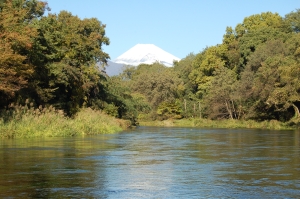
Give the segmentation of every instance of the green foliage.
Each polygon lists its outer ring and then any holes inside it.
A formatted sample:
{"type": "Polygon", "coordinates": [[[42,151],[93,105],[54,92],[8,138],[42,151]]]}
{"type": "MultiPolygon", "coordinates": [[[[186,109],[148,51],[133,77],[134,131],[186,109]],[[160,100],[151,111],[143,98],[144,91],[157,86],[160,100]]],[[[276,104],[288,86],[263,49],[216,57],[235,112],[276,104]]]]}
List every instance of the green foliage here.
{"type": "MultiPolygon", "coordinates": [[[[271,40],[259,46],[256,51],[252,54],[246,67],[241,76],[238,87],[238,93],[241,97],[247,117],[254,118],[261,120],[268,119],[276,119],[284,121],[289,120],[292,116],[290,108],[294,107],[293,104],[298,101],[297,83],[292,86],[291,85],[297,78],[297,73],[294,73],[295,77],[291,78],[293,75],[287,71],[297,65],[294,58],[288,55],[290,54],[288,48],[288,44],[281,41],[283,40],[271,40]],[[292,79],[285,79],[288,77],[292,79]]],[[[295,114],[298,112],[295,109],[295,114]]]]}
{"type": "Polygon", "coordinates": [[[132,78],[132,82],[130,86],[133,91],[137,93],[143,94],[154,109],[161,103],[165,101],[170,101],[175,100],[178,95],[178,87],[181,83],[180,79],[177,76],[173,68],[167,68],[166,66],[156,63],[150,65],[140,65],[136,70],[132,78]]]}
{"type": "Polygon", "coordinates": [[[279,29],[278,29],[271,27],[265,27],[267,28],[256,30],[258,31],[251,32],[245,35],[239,39],[239,48],[241,53],[240,64],[242,68],[237,71],[242,71],[244,66],[246,65],[250,58],[249,58],[252,53],[256,50],[259,45],[261,45],[267,41],[280,39],[284,41],[288,38],[288,34],[287,34],[279,29]]]}
{"type": "Polygon", "coordinates": [[[114,117],[118,117],[118,107],[117,107],[113,104],[107,104],[106,106],[105,104],[103,111],[104,109],[105,113],[114,117]]]}
{"type": "Polygon", "coordinates": [[[235,72],[225,67],[223,67],[218,69],[214,72],[214,76],[206,96],[205,95],[206,113],[209,118],[222,118],[239,119],[242,111],[237,108],[237,104],[235,96],[235,85],[237,80],[237,76],[235,72]]]}
{"type": "Polygon", "coordinates": [[[218,46],[213,46],[206,49],[201,53],[197,54],[195,59],[193,63],[193,69],[190,74],[189,77],[193,83],[197,85],[197,93],[196,91],[197,96],[201,99],[205,96],[208,88],[213,78],[214,71],[218,68],[226,66],[225,65],[225,61],[223,58],[226,51],[226,46],[222,45],[216,45],[218,46]]]}
{"type": "Polygon", "coordinates": [[[295,33],[299,33],[300,31],[300,9],[296,9],[296,10],[294,13],[293,11],[290,13],[286,15],[285,14],[285,19],[284,19],[287,26],[291,28],[291,30],[295,32],[295,33]]]}
{"type": "Polygon", "coordinates": [[[177,101],[169,102],[164,102],[160,103],[157,109],[157,114],[163,118],[165,119],[169,118],[173,118],[180,119],[181,117],[181,113],[183,112],[181,104],[179,100],[175,100],[177,101]]]}
{"type": "Polygon", "coordinates": [[[226,33],[223,37],[223,45],[225,46],[226,50],[224,54],[225,66],[233,70],[237,73],[239,69],[240,52],[239,47],[239,43],[238,38],[235,32],[231,27],[227,27],[226,29],[226,33]]]}
{"type": "Polygon", "coordinates": [[[243,23],[238,24],[235,29],[235,30],[237,33],[237,35],[241,35],[241,36],[250,32],[256,31],[262,29],[269,27],[278,28],[282,28],[283,24],[283,20],[281,16],[277,13],[267,12],[262,12],[264,13],[252,15],[244,18],[243,23]]]}
{"type": "Polygon", "coordinates": [[[190,81],[189,76],[193,69],[193,63],[196,57],[193,53],[191,53],[179,61],[174,63],[174,70],[177,74],[177,75],[182,81],[183,82],[179,85],[178,86],[178,91],[181,99],[182,98],[193,99],[195,98],[194,93],[195,93],[197,89],[197,85],[190,81]]]}
{"type": "MultiPolygon", "coordinates": [[[[300,120],[300,71],[300,54],[299,9],[282,17],[275,13],[269,12],[248,16],[234,28],[227,27],[221,44],[208,47],[198,54],[190,54],[181,60],[174,63],[174,67],[169,68],[157,63],[149,65],[142,64],[137,67],[127,66],[122,75],[115,77],[109,77],[100,71],[110,57],[102,49],[102,45],[109,45],[109,40],[105,34],[105,25],[95,18],[81,19],[66,11],[43,16],[44,11],[48,8],[47,3],[39,0],[0,0],[0,107],[2,111],[0,129],[9,134],[1,136],[30,136],[55,135],[47,125],[60,129],[70,135],[89,134],[93,131],[109,131],[109,123],[100,130],[100,125],[94,128],[83,125],[87,124],[91,126],[100,119],[95,115],[100,115],[104,112],[114,117],[128,120],[133,124],[138,124],[137,118],[158,119],[201,118],[193,121],[195,126],[200,122],[209,122],[204,119],[209,118],[219,121],[223,119],[231,119],[234,124],[236,120],[251,119],[259,121],[278,120],[297,127],[300,120]],[[32,106],[13,108],[8,106],[11,102],[23,104],[28,97],[33,101],[32,106]],[[32,122],[39,124],[37,120],[41,122],[38,128],[29,126],[32,122]],[[50,111],[41,114],[40,105],[50,111]],[[82,107],[91,107],[99,111],[91,111],[82,107]],[[56,110],[63,110],[59,114],[56,110]],[[75,125],[74,121],[80,123],[75,125]]],[[[265,123],[266,127],[270,124],[278,125],[274,122],[265,123]]],[[[167,126],[175,123],[166,121],[167,126]]]]}
{"type": "Polygon", "coordinates": [[[45,103],[49,102],[53,104],[57,107],[65,110],[70,115],[75,114],[83,104],[89,100],[89,92],[96,87],[99,80],[99,70],[96,66],[97,61],[105,63],[109,56],[101,50],[103,44],[109,45],[109,40],[105,35],[104,26],[95,18],[82,20],[68,12],[63,11],[58,14],[50,14],[46,17],[41,18],[36,25],[38,27],[39,35],[35,42],[35,48],[38,49],[39,54],[31,54],[33,60],[36,66],[36,68],[31,87],[39,98],[40,103],[45,103]]]}
{"type": "MultiPolygon", "coordinates": [[[[235,67],[236,67],[235,71],[239,74],[243,71],[249,60],[249,56],[255,51],[258,46],[270,40],[279,39],[284,40],[288,38],[288,33],[290,29],[286,27],[284,20],[278,13],[264,12],[266,13],[257,14],[246,17],[243,22],[239,24],[235,27],[235,31],[231,31],[234,36],[235,34],[235,39],[238,43],[238,47],[240,55],[239,62],[235,67]]],[[[228,42],[228,35],[227,40],[223,40],[228,42]]]]}
{"type": "Polygon", "coordinates": [[[138,115],[140,111],[146,112],[150,110],[150,107],[146,100],[144,96],[137,93],[132,93],[129,88],[130,87],[125,86],[123,80],[119,77],[114,76],[110,78],[105,78],[99,86],[101,92],[96,93],[90,101],[88,105],[93,107],[97,109],[104,109],[107,113],[116,117],[125,119],[130,120],[132,124],[136,124],[138,115]]]}
{"type": "Polygon", "coordinates": [[[81,107],[90,106],[105,110],[108,113],[116,117],[134,120],[137,116],[137,110],[142,109],[147,109],[147,105],[140,97],[131,95],[130,91],[113,80],[108,81],[103,75],[100,68],[95,64],[105,65],[109,55],[102,51],[102,45],[109,45],[109,40],[105,35],[105,26],[95,18],[81,20],[81,19],[64,10],[58,14],[48,14],[48,16],[42,16],[45,9],[47,9],[47,3],[36,0],[8,0],[1,3],[0,22],[1,40],[0,81],[1,79],[0,91],[1,99],[0,101],[2,110],[12,101],[17,102],[24,102],[26,98],[33,99],[35,107],[41,105],[46,106],[50,105],[62,110],[69,116],[74,117],[81,107]]]}
{"type": "MultiPolygon", "coordinates": [[[[297,31],[299,10],[288,14],[284,19],[276,13],[267,12],[244,18],[243,23],[237,25],[235,29],[227,27],[222,44],[207,48],[195,56],[188,78],[184,85],[197,85],[196,89],[190,90],[194,97],[194,102],[201,101],[203,116],[214,119],[229,118],[234,119],[251,118],[257,120],[265,120],[274,119],[284,121],[299,117],[299,92],[298,83],[299,75],[296,68],[299,67],[300,50],[299,35],[297,31]]],[[[188,71],[190,67],[186,67],[188,71]]]]}

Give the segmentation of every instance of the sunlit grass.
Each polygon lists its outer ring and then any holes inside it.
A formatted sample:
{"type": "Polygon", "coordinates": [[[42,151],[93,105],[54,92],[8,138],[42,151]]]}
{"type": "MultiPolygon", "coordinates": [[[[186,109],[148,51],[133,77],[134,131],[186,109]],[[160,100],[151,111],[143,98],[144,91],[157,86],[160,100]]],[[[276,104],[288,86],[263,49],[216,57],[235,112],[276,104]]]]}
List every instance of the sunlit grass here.
{"type": "Polygon", "coordinates": [[[189,127],[193,127],[214,128],[243,128],[262,129],[286,130],[287,130],[296,128],[288,125],[275,120],[268,121],[258,122],[251,120],[217,120],[201,119],[197,119],[192,118],[188,119],[173,120],[155,121],[141,121],[139,122],[141,126],[168,126],[189,127]]]}
{"type": "Polygon", "coordinates": [[[71,136],[84,135],[89,135],[98,134],[113,133],[121,131],[130,125],[130,122],[114,118],[99,111],[97,111],[87,108],[83,109],[73,118],[66,117],[62,111],[56,110],[52,107],[44,108],[40,107],[36,110],[28,105],[22,106],[12,106],[9,111],[2,112],[0,119],[0,137],[14,138],[45,137],[71,136]]]}

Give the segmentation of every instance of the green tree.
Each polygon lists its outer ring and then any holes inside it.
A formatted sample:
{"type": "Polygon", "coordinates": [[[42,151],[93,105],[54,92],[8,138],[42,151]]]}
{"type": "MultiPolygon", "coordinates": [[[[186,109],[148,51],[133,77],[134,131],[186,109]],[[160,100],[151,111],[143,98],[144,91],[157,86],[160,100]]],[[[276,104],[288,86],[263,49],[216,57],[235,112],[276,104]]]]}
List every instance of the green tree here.
{"type": "Polygon", "coordinates": [[[223,37],[223,43],[222,43],[226,48],[226,50],[224,54],[225,64],[226,67],[235,71],[236,72],[238,72],[239,66],[240,52],[239,48],[239,44],[238,39],[235,32],[232,28],[233,27],[228,27],[227,26],[225,35],[223,37]]]}
{"type": "Polygon", "coordinates": [[[236,105],[234,94],[235,90],[235,85],[237,80],[237,76],[235,72],[225,67],[222,67],[215,70],[213,78],[209,87],[207,95],[205,97],[206,113],[209,118],[215,119],[219,118],[240,119],[241,112],[236,105]]]}
{"type": "Polygon", "coordinates": [[[178,89],[180,93],[180,97],[182,98],[189,99],[195,99],[195,94],[197,90],[197,85],[190,81],[189,76],[193,69],[193,61],[194,61],[196,56],[192,53],[191,53],[179,61],[174,63],[174,70],[177,74],[178,77],[182,80],[182,84],[180,84],[178,89]]]}
{"type": "Polygon", "coordinates": [[[33,51],[30,58],[35,63],[35,72],[32,77],[31,86],[31,90],[38,100],[40,104],[50,103],[59,108],[63,109],[70,115],[74,114],[78,109],[89,100],[89,94],[91,89],[95,89],[99,80],[99,70],[96,66],[97,61],[105,64],[107,59],[109,58],[108,54],[102,51],[102,45],[109,45],[109,40],[105,35],[105,26],[95,18],[87,19],[82,20],[68,12],[63,11],[58,14],[50,14],[46,17],[42,17],[36,24],[39,35],[35,41],[34,47],[37,51],[33,51]]]}
{"type": "Polygon", "coordinates": [[[178,87],[181,83],[180,79],[176,75],[173,68],[168,68],[158,63],[155,63],[151,65],[140,65],[135,73],[132,79],[132,83],[131,87],[134,92],[140,93],[144,95],[147,99],[150,104],[156,109],[159,104],[165,101],[171,101],[175,100],[178,96],[178,87]]]}
{"type": "Polygon", "coordinates": [[[248,117],[262,120],[265,119],[277,119],[286,120],[288,117],[287,109],[282,109],[282,104],[278,104],[274,103],[274,98],[275,96],[279,97],[278,91],[283,87],[282,76],[281,68],[285,67],[287,59],[288,51],[286,47],[286,44],[281,41],[283,40],[270,40],[265,43],[261,44],[253,54],[249,58],[248,64],[242,74],[241,79],[239,82],[238,93],[244,101],[243,105],[244,105],[248,117]]]}
{"type": "Polygon", "coordinates": [[[146,113],[150,110],[150,106],[144,96],[137,93],[133,93],[128,86],[124,85],[124,81],[121,77],[115,76],[113,77],[108,77],[97,84],[99,84],[98,88],[100,88],[101,92],[94,93],[94,95],[90,101],[90,106],[97,109],[103,109],[107,113],[111,115],[116,117],[130,120],[134,124],[136,124],[138,115],[142,112],[146,113]]]}
{"type": "Polygon", "coordinates": [[[270,57],[274,56],[275,55],[280,55],[287,56],[288,54],[285,43],[280,39],[276,39],[278,40],[270,40],[265,43],[262,43],[257,49],[250,57],[249,55],[249,60],[247,64],[251,69],[251,70],[255,72],[261,67],[265,60],[266,60],[270,57]]]}
{"type": "Polygon", "coordinates": [[[245,17],[242,23],[237,24],[235,31],[239,37],[243,36],[244,34],[248,34],[248,33],[264,29],[269,27],[278,28],[283,28],[283,18],[277,13],[268,12],[264,12],[260,14],[255,14],[248,17],[245,17]]]}
{"type": "Polygon", "coordinates": [[[299,33],[300,31],[300,9],[296,9],[296,11],[294,12],[288,13],[290,14],[285,15],[285,18],[284,19],[287,26],[287,27],[291,28],[292,31],[296,33],[299,33]]]}
{"type": "Polygon", "coordinates": [[[289,29],[286,29],[285,23],[282,17],[277,13],[266,12],[266,13],[257,14],[244,18],[243,23],[236,25],[235,32],[238,38],[240,55],[240,61],[238,69],[236,70],[238,73],[242,72],[247,64],[250,55],[255,51],[258,46],[270,40],[280,39],[284,41],[288,38],[289,29]]]}
{"type": "MultiPolygon", "coordinates": [[[[293,110],[293,114],[294,118],[299,122],[300,115],[299,111],[300,99],[300,74],[299,70],[300,62],[300,37],[299,33],[293,35],[285,44],[288,50],[285,57],[283,59],[282,63],[278,68],[280,75],[280,79],[279,83],[271,94],[267,100],[267,103],[276,107],[276,111],[277,110],[281,112],[285,112],[292,108],[293,110]]],[[[285,118],[286,120],[289,118],[285,118]]]]}
{"type": "Polygon", "coordinates": [[[182,111],[183,113],[182,107],[182,103],[178,100],[176,100],[172,102],[164,102],[160,103],[157,109],[157,113],[161,118],[162,119],[167,119],[169,118],[178,119],[182,118],[182,111]]]}
{"type": "Polygon", "coordinates": [[[193,69],[190,74],[189,77],[193,83],[197,85],[197,91],[196,93],[198,98],[201,99],[204,97],[211,82],[213,78],[214,72],[217,68],[220,68],[225,66],[225,62],[224,57],[226,50],[226,46],[222,45],[216,45],[218,46],[213,46],[206,49],[202,52],[196,55],[196,57],[194,60],[193,65],[193,69]]]}

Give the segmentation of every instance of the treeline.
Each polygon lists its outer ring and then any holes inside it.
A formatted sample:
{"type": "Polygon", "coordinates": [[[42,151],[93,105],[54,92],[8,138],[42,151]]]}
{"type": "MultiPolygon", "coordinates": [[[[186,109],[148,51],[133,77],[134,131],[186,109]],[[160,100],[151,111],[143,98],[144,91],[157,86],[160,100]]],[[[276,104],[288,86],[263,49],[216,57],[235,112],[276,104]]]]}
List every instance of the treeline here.
{"type": "Polygon", "coordinates": [[[87,19],[81,19],[66,11],[62,11],[57,14],[49,14],[45,17],[44,13],[49,9],[47,2],[36,0],[2,0],[0,3],[0,109],[3,111],[11,108],[15,104],[25,105],[25,102],[31,101],[31,106],[38,107],[47,107],[51,106],[64,111],[66,115],[71,116],[75,115],[81,107],[89,107],[104,110],[108,113],[120,118],[125,118],[134,121],[137,115],[137,110],[135,102],[139,100],[139,97],[132,96],[125,88],[119,89],[120,86],[115,82],[111,81],[102,70],[110,56],[102,50],[102,45],[109,45],[109,39],[105,34],[105,25],[95,18],[87,19]]]}
{"type": "Polygon", "coordinates": [[[212,119],[230,119],[263,121],[268,120],[276,120],[294,125],[299,123],[300,93],[300,10],[296,10],[282,17],[276,13],[267,12],[246,17],[243,21],[234,28],[227,27],[222,44],[205,48],[201,53],[189,55],[180,61],[174,63],[174,68],[168,68],[156,63],[152,65],[141,65],[136,68],[128,67],[120,77],[132,92],[141,94],[150,105],[152,111],[146,112],[140,116],[146,118],[159,119],[197,117],[212,119]]]}
{"type": "Polygon", "coordinates": [[[105,34],[105,25],[95,18],[87,19],[81,19],[66,11],[55,14],[43,15],[49,8],[46,2],[38,0],[0,0],[0,108],[2,112],[12,108],[14,103],[23,105],[29,102],[31,107],[53,107],[58,110],[63,110],[65,114],[72,117],[83,107],[89,107],[102,110],[115,117],[131,120],[134,124],[138,119],[155,120],[189,118],[227,119],[264,121],[265,120],[276,120],[294,125],[300,122],[300,10],[296,10],[282,17],[276,13],[267,12],[246,17],[243,21],[234,28],[227,27],[222,44],[208,47],[196,54],[191,53],[179,62],[174,62],[174,67],[169,68],[157,63],[135,67],[128,66],[120,76],[108,77],[102,70],[110,56],[102,50],[102,45],[109,45],[109,39],[105,34]]]}

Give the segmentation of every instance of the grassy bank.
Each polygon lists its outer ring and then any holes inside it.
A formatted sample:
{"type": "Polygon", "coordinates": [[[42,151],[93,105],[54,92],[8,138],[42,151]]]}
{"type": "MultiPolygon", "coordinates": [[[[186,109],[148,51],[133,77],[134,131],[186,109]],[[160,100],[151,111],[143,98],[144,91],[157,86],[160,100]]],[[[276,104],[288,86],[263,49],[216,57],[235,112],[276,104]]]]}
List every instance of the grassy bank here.
{"type": "Polygon", "coordinates": [[[95,111],[89,108],[83,109],[73,118],[65,117],[61,111],[58,111],[51,107],[49,108],[43,108],[35,109],[26,107],[28,106],[22,107],[20,106],[8,111],[1,113],[0,122],[0,138],[16,138],[45,137],[86,135],[110,133],[121,131],[130,125],[129,121],[120,120],[105,114],[99,111],[95,111]]]}
{"type": "Polygon", "coordinates": [[[193,127],[214,128],[249,128],[264,129],[285,130],[289,130],[297,128],[275,120],[268,121],[258,122],[251,120],[219,120],[197,119],[185,119],[175,120],[169,119],[171,120],[157,121],[141,121],[138,123],[142,126],[166,126],[187,127],[193,127]]]}

